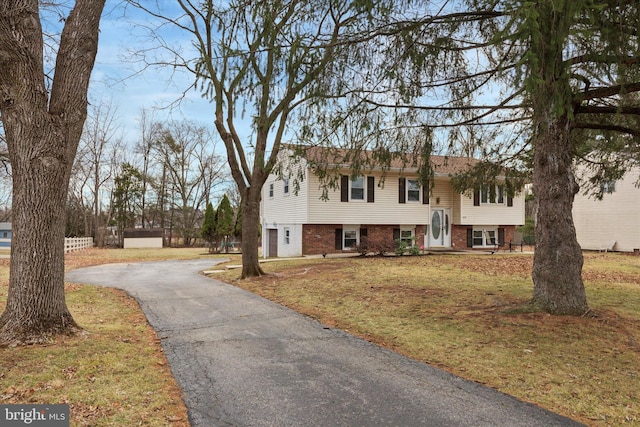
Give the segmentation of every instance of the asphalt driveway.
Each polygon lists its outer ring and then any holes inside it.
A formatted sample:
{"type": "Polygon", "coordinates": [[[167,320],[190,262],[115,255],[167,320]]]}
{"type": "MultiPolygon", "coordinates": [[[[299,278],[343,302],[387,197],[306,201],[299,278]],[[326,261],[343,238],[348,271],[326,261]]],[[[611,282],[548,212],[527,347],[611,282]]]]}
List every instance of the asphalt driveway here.
{"type": "Polygon", "coordinates": [[[198,272],[211,268],[215,260],[194,260],[104,265],[71,271],[66,274],[66,281],[122,288],[138,300],[150,323],[157,331],[173,373],[183,391],[192,426],[499,426],[572,426],[580,424],[475,383],[467,381],[425,364],[414,361],[338,330],[329,328],[309,318],[243,290],[203,276],[198,272]]]}

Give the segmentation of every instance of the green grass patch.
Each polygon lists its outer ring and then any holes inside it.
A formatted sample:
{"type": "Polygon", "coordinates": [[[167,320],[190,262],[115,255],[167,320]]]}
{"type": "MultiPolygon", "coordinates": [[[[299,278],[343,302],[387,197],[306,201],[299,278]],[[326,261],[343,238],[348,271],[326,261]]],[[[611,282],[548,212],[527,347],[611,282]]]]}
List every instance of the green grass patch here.
{"type": "Polygon", "coordinates": [[[215,276],[314,317],[326,324],[343,329],[401,353],[594,426],[640,425],[640,392],[637,386],[640,367],[640,257],[612,254],[585,254],[584,280],[592,313],[584,317],[551,316],[537,311],[528,305],[532,292],[531,270],[533,259],[532,255],[506,254],[370,258],[334,258],[266,263],[263,267],[270,275],[259,278],[239,281],[235,270],[219,273],[215,276]]]}

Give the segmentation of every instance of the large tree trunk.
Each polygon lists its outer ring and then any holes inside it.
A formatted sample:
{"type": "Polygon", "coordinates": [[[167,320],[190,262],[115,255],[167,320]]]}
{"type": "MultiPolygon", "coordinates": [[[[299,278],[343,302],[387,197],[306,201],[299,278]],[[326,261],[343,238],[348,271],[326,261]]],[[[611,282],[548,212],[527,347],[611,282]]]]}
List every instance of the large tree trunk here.
{"type": "Polygon", "coordinates": [[[242,199],[242,240],[241,244],[242,252],[242,273],[241,278],[260,276],[265,274],[261,268],[259,262],[258,248],[259,244],[260,205],[261,197],[261,186],[252,186],[247,188],[242,199]]]}
{"type": "MultiPolygon", "coordinates": [[[[68,169],[60,155],[49,157],[43,153],[28,163],[12,157],[13,172],[13,236],[11,250],[10,277],[6,310],[0,318],[0,343],[15,344],[28,344],[49,341],[54,334],[73,332],[77,327],[66,305],[64,290],[64,249],[65,207],[68,179],[68,169]]],[[[45,146],[59,146],[59,141],[53,141],[52,135],[46,140],[41,131],[22,136],[22,141],[30,145],[45,142],[45,146]]],[[[36,124],[32,122],[24,128],[32,130],[37,129],[36,124]]]]}
{"type": "Polygon", "coordinates": [[[581,275],[583,260],[581,248],[577,241],[572,215],[572,208],[574,197],[579,188],[574,178],[570,139],[570,122],[565,116],[550,123],[544,123],[535,140],[534,175],[534,191],[537,208],[535,231],[536,239],[536,249],[534,257],[533,276],[534,285],[533,302],[536,306],[549,313],[567,315],[582,315],[588,310],[585,291],[581,275]]]}
{"type": "Polygon", "coordinates": [[[77,327],[66,306],[64,291],[64,250],[65,210],[69,177],[87,113],[87,94],[89,79],[94,64],[98,41],[98,26],[105,0],[78,0],[65,23],[56,60],[55,74],[50,93],[46,90],[43,63],[43,44],[37,0],[0,3],[0,107],[13,175],[13,236],[11,252],[9,287],[6,309],[0,318],[0,346],[49,341],[54,334],[74,332],[77,327]]]}

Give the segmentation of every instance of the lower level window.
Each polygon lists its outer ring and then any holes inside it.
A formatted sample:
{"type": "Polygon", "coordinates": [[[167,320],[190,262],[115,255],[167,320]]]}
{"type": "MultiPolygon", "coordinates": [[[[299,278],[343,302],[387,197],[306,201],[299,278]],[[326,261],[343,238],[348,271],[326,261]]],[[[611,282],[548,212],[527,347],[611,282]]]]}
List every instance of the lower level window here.
{"type": "Polygon", "coordinates": [[[473,247],[495,246],[498,242],[497,233],[497,229],[473,229],[473,247]]]}
{"type": "Polygon", "coordinates": [[[414,230],[412,229],[401,229],[400,234],[400,240],[408,246],[413,246],[414,240],[414,230]]]}
{"type": "Polygon", "coordinates": [[[288,245],[289,243],[290,245],[290,229],[286,227],[284,229],[284,243],[288,245]]]}
{"type": "Polygon", "coordinates": [[[358,242],[358,230],[356,229],[344,229],[343,236],[343,247],[344,249],[348,249],[352,248],[356,246],[358,242]]]}

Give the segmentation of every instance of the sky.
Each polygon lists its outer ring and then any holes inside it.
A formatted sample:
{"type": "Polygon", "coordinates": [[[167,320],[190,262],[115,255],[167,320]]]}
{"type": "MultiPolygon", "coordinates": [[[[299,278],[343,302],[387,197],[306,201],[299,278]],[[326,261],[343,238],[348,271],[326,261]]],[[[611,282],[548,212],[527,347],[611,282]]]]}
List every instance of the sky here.
{"type": "MultiPolygon", "coordinates": [[[[136,28],[135,23],[152,24],[152,17],[130,8],[124,11],[121,0],[107,0],[100,27],[99,46],[89,91],[89,99],[92,104],[111,103],[115,109],[124,142],[132,144],[138,139],[140,134],[139,120],[142,109],[146,109],[158,121],[164,122],[170,120],[188,120],[207,127],[214,132],[213,115],[213,105],[194,90],[188,91],[183,99],[183,93],[193,83],[193,75],[174,71],[172,67],[155,68],[142,71],[142,64],[134,61],[133,51],[147,49],[152,45],[144,39],[136,28]],[[168,108],[172,103],[182,98],[178,107],[168,108]]],[[[189,48],[190,42],[188,36],[174,30],[165,33],[165,37],[172,41],[172,46],[189,48]]],[[[159,0],[160,4],[167,7],[176,3],[169,0],[159,0]]]]}

